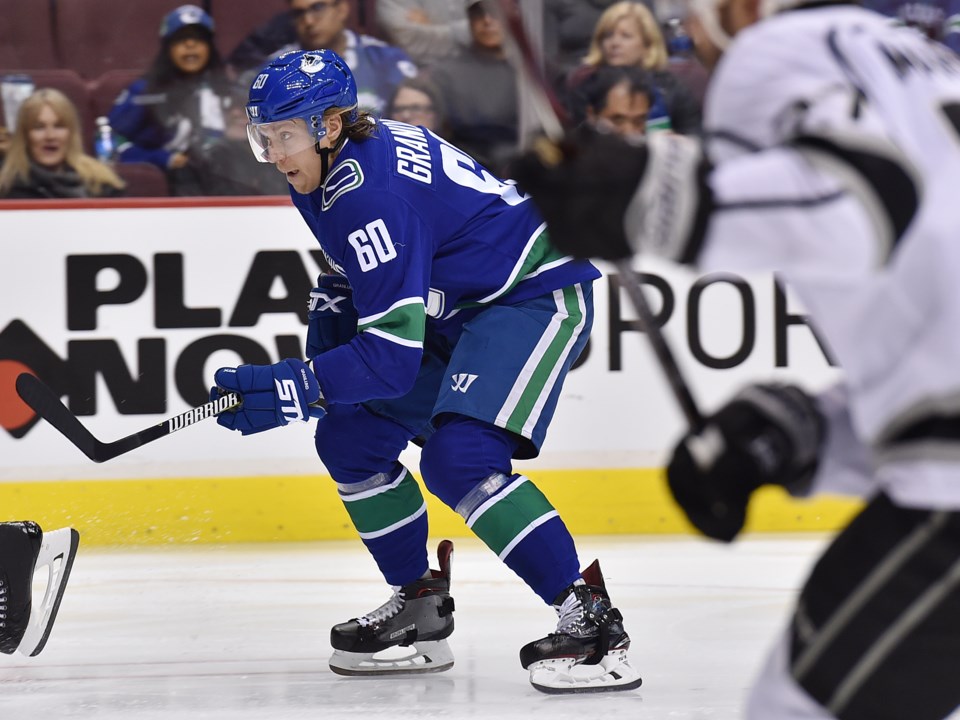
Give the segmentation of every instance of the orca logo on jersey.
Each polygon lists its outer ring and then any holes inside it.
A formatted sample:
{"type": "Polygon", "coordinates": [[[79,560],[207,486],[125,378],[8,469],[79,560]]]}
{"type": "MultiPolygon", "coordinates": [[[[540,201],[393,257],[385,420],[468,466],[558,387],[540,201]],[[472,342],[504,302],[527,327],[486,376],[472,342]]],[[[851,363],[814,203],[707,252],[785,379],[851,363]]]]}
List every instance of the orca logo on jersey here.
{"type": "Polygon", "coordinates": [[[339,197],[361,186],[364,181],[364,175],[361,166],[356,160],[346,159],[331,171],[323,188],[322,199],[322,211],[328,211],[339,197]]]}

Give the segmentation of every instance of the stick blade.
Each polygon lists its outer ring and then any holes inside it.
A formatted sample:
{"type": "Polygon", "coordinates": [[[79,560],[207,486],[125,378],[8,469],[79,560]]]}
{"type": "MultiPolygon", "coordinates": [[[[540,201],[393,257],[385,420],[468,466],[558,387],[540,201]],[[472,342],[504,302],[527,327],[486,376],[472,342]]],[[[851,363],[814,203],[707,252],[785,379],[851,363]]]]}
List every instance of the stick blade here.
{"type": "Polygon", "coordinates": [[[99,449],[102,444],[94,437],[66,407],[54,391],[33,374],[21,373],[16,380],[16,390],[21,399],[42,418],[55,428],[91,460],[95,462],[102,462],[104,458],[100,456],[99,449]]]}

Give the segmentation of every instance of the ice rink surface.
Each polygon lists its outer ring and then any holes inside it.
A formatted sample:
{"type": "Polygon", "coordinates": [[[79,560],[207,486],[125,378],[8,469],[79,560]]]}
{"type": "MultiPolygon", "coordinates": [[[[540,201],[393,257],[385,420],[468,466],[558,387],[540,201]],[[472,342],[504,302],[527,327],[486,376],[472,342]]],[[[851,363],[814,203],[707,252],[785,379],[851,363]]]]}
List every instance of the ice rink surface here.
{"type": "Polygon", "coordinates": [[[631,657],[645,681],[639,690],[599,695],[551,696],[534,691],[518,661],[519,647],[555,629],[556,615],[476,540],[456,540],[452,582],[457,628],[450,641],[457,664],[447,673],[409,678],[343,678],[327,667],[329,626],[376,608],[390,593],[360,542],[122,550],[80,549],[55,628],[44,652],[35,659],[0,655],[0,718],[146,720],[446,719],[477,718],[500,720],[537,717],[553,720],[628,719],[732,720],[739,717],[746,691],[769,645],[787,618],[800,585],[827,538],[820,535],[784,536],[750,536],[729,547],[685,537],[578,537],[582,565],[599,556],[614,604],[622,610],[632,640],[631,657]]]}

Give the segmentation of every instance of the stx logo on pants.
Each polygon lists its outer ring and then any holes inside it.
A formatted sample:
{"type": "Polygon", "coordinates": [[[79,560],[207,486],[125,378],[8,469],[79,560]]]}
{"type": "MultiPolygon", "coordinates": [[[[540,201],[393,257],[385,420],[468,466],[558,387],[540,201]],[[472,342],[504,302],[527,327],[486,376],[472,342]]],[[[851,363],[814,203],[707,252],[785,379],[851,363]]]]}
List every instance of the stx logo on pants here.
{"type": "Polygon", "coordinates": [[[452,377],[453,383],[451,387],[452,390],[466,393],[473,382],[477,379],[478,375],[463,373],[453,374],[452,377]]]}

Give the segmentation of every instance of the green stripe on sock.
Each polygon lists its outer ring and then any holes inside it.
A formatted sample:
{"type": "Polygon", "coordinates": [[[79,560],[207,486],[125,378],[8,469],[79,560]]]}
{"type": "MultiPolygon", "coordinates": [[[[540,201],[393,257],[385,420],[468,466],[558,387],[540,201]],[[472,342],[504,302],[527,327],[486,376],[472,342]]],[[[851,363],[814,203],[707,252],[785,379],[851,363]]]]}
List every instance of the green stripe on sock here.
{"type": "Polygon", "coordinates": [[[508,421],[505,428],[523,436],[523,429],[547,383],[555,367],[559,362],[583,316],[580,310],[576,288],[568,287],[563,290],[564,305],[569,316],[561,322],[561,326],[540,360],[508,421]]]}
{"type": "Polygon", "coordinates": [[[351,501],[349,495],[340,495],[355,527],[361,535],[366,536],[377,533],[394,525],[403,524],[403,520],[412,520],[424,506],[424,500],[418,484],[410,473],[405,472],[402,481],[395,487],[367,498],[351,501]]]}
{"type": "Polygon", "coordinates": [[[524,478],[511,488],[492,499],[492,503],[483,505],[469,518],[467,523],[481,540],[498,555],[514,541],[529,526],[545,515],[555,512],[553,506],[536,486],[524,478]]]}

